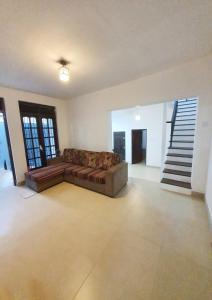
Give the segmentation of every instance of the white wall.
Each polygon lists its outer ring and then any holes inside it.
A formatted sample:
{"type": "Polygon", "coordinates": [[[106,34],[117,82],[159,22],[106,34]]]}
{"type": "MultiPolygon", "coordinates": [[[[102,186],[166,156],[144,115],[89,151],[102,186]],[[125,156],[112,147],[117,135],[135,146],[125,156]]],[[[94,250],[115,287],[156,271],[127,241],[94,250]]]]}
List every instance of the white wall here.
{"type": "Polygon", "coordinates": [[[211,224],[212,224],[212,140],[211,143],[211,147],[209,161],[209,165],[207,181],[206,190],[206,196],[205,196],[208,208],[209,211],[211,224]]]}
{"type": "MultiPolygon", "coordinates": [[[[131,133],[132,129],[147,129],[147,150],[146,163],[148,166],[161,167],[162,143],[163,115],[164,109],[164,104],[162,103],[160,104],[134,107],[129,109],[113,111],[112,114],[112,132],[117,131],[126,131],[126,161],[130,163],[132,162],[132,142],[131,133]],[[135,116],[138,114],[140,116],[140,120],[135,120],[135,116]]],[[[113,138],[112,141],[113,144],[113,138]]]]}
{"type": "Polygon", "coordinates": [[[19,100],[37,103],[55,106],[56,107],[56,111],[58,130],[58,134],[60,150],[63,150],[63,148],[68,146],[68,135],[67,116],[68,118],[67,109],[67,103],[66,101],[41,95],[30,93],[18,90],[0,87],[0,97],[4,98],[6,109],[7,118],[9,130],[13,156],[16,174],[17,180],[18,183],[24,180],[24,174],[27,169],[24,146],[23,136],[22,132],[20,115],[18,103],[19,100]]]}
{"type": "Polygon", "coordinates": [[[116,86],[93,93],[71,99],[69,102],[70,117],[71,121],[69,124],[70,128],[70,145],[80,148],[97,150],[110,149],[111,145],[110,143],[111,139],[108,135],[109,129],[109,112],[113,110],[130,107],[138,105],[144,105],[163,102],[172,100],[176,98],[193,97],[199,97],[199,112],[197,126],[196,148],[194,152],[192,185],[193,190],[199,192],[205,192],[210,143],[209,138],[212,127],[212,55],[190,62],[162,72],[148,76],[116,86]]]}

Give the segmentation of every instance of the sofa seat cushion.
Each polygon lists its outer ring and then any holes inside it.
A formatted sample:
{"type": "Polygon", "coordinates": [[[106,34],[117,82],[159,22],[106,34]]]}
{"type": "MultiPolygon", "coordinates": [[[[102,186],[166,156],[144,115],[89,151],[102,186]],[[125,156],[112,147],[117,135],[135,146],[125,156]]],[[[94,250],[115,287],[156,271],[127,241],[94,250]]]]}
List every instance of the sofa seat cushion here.
{"type": "Polygon", "coordinates": [[[101,184],[105,184],[106,171],[101,169],[98,169],[94,170],[88,174],[87,179],[93,182],[99,183],[101,184]]]}
{"type": "Polygon", "coordinates": [[[95,170],[92,168],[84,167],[79,169],[74,170],[73,175],[81,179],[88,179],[88,175],[95,170]]]}
{"type": "Polygon", "coordinates": [[[75,165],[71,166],[65,170],[65,175],[71,175],[82,179],[86,179],[88,174],[94,170],[94,169],[83,166],[78,165],[75,165]]]}
{"type": "Polygon", "coordinates": [[[68,163],[59,163],[54,165],[42,168],[28,172],[25,174],[27,178],[39,183],[44,182],[57,176],[64,174],[65,167],[66,168],[70,166],[70,164],[68,163]]]}
{"type": "Polygon", "coordinates": [[[83,166],[74,164],[70,164],[70,166],[69,167],[65,169],[65,175],[73,175],[73,171],[76,169],[83,168],[83,166]]]}

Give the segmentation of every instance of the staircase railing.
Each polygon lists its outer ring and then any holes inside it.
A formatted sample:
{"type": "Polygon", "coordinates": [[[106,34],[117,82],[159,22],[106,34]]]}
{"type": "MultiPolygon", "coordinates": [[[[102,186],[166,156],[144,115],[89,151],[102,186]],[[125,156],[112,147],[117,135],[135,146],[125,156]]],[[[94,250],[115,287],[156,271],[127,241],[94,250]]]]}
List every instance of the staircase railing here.
{"type": "Polygon", "coordinates": [[[172,147],[173,140],[173,136],[174,128],[176,117],[178,106],[178,101],[175,101],[174,106],[172,117],[171,121],[167,121],[166,123],[170,123],[171,125],[171,132],[170,143],[170,147],[172,147]]]}

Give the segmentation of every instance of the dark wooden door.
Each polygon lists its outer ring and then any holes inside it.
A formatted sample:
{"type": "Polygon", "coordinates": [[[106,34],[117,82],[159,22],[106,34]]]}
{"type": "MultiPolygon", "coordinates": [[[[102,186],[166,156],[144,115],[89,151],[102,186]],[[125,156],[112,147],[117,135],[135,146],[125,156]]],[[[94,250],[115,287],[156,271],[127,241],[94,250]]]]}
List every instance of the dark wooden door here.
{"type": "Polygon", "coordinates": [[[134,129],[136,130],[132,130],[132,164],[135,164],[141,162],[143,160],[142,149],[142,130],[140,129],[134,129]]]}
{"type": "Polygon", "coordinates": [[[119,154],[122,160],[125,160],[125,132],[114,132],[113,135],[114,144],[114,148],[113,150],[114,152],[119,154]]]}

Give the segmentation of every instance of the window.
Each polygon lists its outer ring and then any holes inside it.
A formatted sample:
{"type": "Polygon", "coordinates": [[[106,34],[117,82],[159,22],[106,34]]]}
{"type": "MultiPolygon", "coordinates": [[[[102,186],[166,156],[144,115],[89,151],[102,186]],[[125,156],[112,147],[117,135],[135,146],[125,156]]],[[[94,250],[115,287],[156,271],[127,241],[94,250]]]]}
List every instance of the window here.
{"type": "Polygon", "coordinates": [[[52,118],[42,118],[42,124],[44,141],[46,158],[48,159],[56,157],[56,153],[55,138],[53,123],[53,122],[52,118]]]}
{"type": "Polygon", "coordinates": [[[40,146],[38,135],[37,121],[35,117],[25,117],[27,116],[23,117],[23,122],[24,134],[26,149],[27,158],[30,169],[42,167],[41,155],[40,146]]]}
{"type": "Polygon", "coordinates": [[[48,159],[55,158],[59,152],[56,121],[55,108],[53,107],[23,102],[19,102],[20,112],[21,115],[23,132],[25,147],[27,162],[29,169],[33,169],[42,167],[46,165],[48,159]]]}

